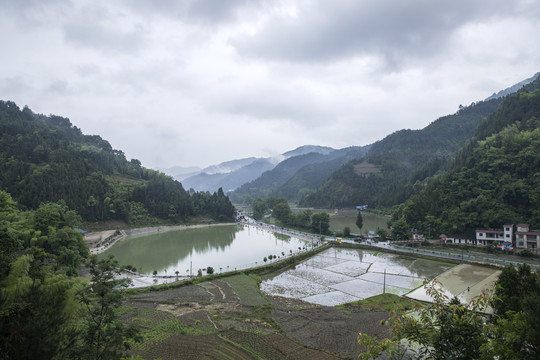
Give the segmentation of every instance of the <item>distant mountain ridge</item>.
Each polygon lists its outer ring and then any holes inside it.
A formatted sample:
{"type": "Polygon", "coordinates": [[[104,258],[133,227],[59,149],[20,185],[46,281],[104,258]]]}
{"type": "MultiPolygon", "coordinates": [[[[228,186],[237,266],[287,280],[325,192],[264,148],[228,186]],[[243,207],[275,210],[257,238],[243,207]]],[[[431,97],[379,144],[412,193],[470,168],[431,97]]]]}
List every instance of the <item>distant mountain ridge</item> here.
{"type": "Polygon", "coordinates": [[[535,75],[516,84],[512,86],[498,92],[485,99],[485,101],[488,101],[495,98],[500,98],[514,93],[521,89],[524,86],[531,83],[532,82],[537,79],[540,74],[538,71],[535,75]]]}
{"type": "Polygon", "coordinates": [[[217,165],[213,165],[203,169],[201,172],[205,173],[209,175],[230,173],[239,169],[243,167],[251,164],[258,159],[255,157],[251,157],[249,158],[240,159],[236,160],[233,160],[221,163],[217,165]]]}
{"type": "Polygon", "coordinates": [[[446,171],[459,150],[473,137],[482,120],[496,111],[504,99],[504,94],[508,94],[521,88],[523,83],[531,83],[530,79],[538,79],[538,74],[511,87],[485,101],[479,101],[466,107],[461,107],[458,112],[440,118],[421,130],[400,130],[373,144],[364,158],[351,161],[338,169],[330,176],[328,181],[314,193],[308,196],[300,204],[305,206],[344,207],[365,204],[372,206],[390,207],[400,204],[422,189],[424,180],[440,172],[446,171]],[[361,176],[355,172],[355,166],[363,162],[374,166],[379,170],[367,176],[361,176]]]}
{"type": "Polygon", "coordinates": [[[178,181],[181,181],[188,177],[192,176],[201,172],[201,168],[193,166],[194,167],[188,167],[175,166],[168,168],[164,168],[156,169],[172,177],[178,181]]]}
{"type": "Polygon", "coordinates": [[[234,160],[207,168],[200,173],[183,180],[184,187],[198,190],[211,191],[221,187],[230,194],[231,199],[238,203],[250,203],[254,198],[270,196],[281,196],[305,206],[326,207],[346,207],[361,203],[373,206],[393,206],[401,203],[417,192],[425,179],[435,174],[446,171],[459,150],[471,139],[482,120],[497,110],[505,97],[539,78],[540,72],[533,76],[495,94],[482,101],[474,102],[469,106],[461,106],[457,112],[437,119],[423,129],[417,130],[404,129],[395,132],[369,146],[356,146],[338,150],[328,147],[313,145],[306,145],[284,153],[280,157],[234,160]],[[358,173],[359,166],[371,169],[369,174],[358,173]]]}
{"type": "Polygon", "coordinates": [[[226,191],[232,191],[247,183],[256,179],[265,172],[271,170],[281,162],[292,157],[304,155],[308,153],[314,153],[327,154],[335,150],[329,147],[310,145],[306,145],[287,152],[275,157],[263,158],[257,158],[253,157],[228,161],[205,168],[198,173],[182,180],[183,186],[187,189],[192,188],[197,191],[215,191],[221,187],[226,191]]]}
{"type": "MultiPolygon", "coordinates": [[[[360,147],[352,147],[336,150],[329,148],[323,148],[321,152],[310,152],[306,154],[292,156],[278,164],[274,169],[266,172],[253,181],[245,184],[235,191],[230,194],[232,201],[237,203],[242,202],[248,202],[253,198],[271,196],[281,196],[293,201],[299,201],[322,185],[334,170],[349,160],[363,157],[371,146],[360,147]]],[[[307,145],[299,152],[288,152],[296,154],[315,149],[307,145]]]]}

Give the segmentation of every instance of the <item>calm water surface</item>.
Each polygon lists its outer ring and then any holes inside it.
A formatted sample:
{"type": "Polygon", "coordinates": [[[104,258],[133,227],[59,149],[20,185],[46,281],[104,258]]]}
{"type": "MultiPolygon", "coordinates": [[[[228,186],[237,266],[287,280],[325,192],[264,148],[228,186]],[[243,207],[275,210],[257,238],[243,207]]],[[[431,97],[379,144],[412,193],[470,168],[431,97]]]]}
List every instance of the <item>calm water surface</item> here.
{"type": "Polygon", "coordinates": [[[172,231],[136,237],[129,237],[117,243],[99,256],[104,257],[113,254],[122,265],[131,265],[137,268],[137,272],[149,274],[156,270],[159,275],[174,275],[177,270],[180,275],[189,275],[191,270],[194,276],[198,270],[212,266],[216,272],[245,268],[264,264],[263,258],[271,255],[288,256],[291,252],[295,253],[305,246],[306,242],[297,238],[275,233],[246,225],[230,225],[172,231]]]}

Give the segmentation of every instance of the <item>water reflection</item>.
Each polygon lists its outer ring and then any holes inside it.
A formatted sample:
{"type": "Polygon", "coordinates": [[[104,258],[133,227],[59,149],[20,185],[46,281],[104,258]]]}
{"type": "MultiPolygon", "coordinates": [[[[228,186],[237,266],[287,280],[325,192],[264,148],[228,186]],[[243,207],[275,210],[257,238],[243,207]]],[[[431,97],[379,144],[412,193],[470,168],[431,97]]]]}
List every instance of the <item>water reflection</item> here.
{"type": "Polygon", "coordinates": [[[355,249],[346,249],[334,247],[314,256],[296,267],[274,276],[267,277],[261,284],[261,290],[269,294],[302,299],[309,302],[331,306],[365,298],[385,292],[402,295],[421,285],[424,278],[431,279],[454,265],[375,251],[355,249]]]}
{"type": "Polygon", "coordinates": [[[263,258],[273,254],[280,258],[298,251],[298,247],[303,247],[305,242],[294,237],[276,234],[261,229],[257,230],[244,225],[230,225],[171,231],[136,237],[128,238],[116,244],[100,256],[114,255],[121,264],[135,266],[139,272],[149,274],[156,270],[159,275],[174,275],[177,270],[180,275],[196,274],[197,270],[212,266],[216,272],[237,269],[264,264],[263,258]]]}

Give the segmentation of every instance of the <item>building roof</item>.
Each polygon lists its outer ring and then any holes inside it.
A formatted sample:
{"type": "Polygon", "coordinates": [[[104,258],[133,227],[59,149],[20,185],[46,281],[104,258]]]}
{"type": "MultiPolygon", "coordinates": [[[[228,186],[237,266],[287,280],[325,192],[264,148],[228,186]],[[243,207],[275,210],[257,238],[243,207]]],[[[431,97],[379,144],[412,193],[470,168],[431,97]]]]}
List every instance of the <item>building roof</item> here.
{"type": "Polygon", "coordinates": [[[522,232],[520,231],[515,233],[518,235],[540,235],[540,231],[536,230],[534,231],[530,231],[522,232]]]}

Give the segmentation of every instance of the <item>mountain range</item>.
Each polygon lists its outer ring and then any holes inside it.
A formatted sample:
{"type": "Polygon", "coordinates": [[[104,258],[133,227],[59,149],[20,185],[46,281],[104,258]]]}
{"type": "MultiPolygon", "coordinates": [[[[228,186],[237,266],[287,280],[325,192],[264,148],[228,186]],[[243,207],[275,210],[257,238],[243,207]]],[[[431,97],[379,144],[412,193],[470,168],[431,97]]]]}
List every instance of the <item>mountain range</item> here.
{"type": "MultiPolygon", "coordinates": [[[[526,137],[533,139],[535,134],[526,133],[538,123],[529,117],[538,115],[536,90],[540,82],[537,75],[485,99],[460,108],[456,113],[441,117],[421,130],[402,129],[370,145],[337,149],[314,145],[306,145],[274,157],[264,158],[249,157],[229,161],[203,169],[178,167],[166,170],[172,175],[183,178],[182,184],[160,172],[142,167],[138,159],[127,160],[122,151],[113,149],[107,141],[96,135],[85,135],[67,119],[59,116],[35,114],[27,107],[21,110],[12,102],[0,100],[0,187],[11,194],[22,207],[36,209],[41,203],[63,201],[88,221],[121,220],[130,224],[184,220],[192,217],[210,215],[215,218],[230,217],[233,209],[222,188],[235,203],[249,203],[260,197],[279,196],[308,207],[352,207],[359,204],[382,208],[395,208],[420,195],[437,179],[446,176],[481,142],[496,131],[503,132],[505,127],[513,126],[526,137]],[[525,122],[528,128],[514,122],[525,122]],[[183,190],[194,189],[200,192],[183,190]]],[[[466,164],[474,164],[474,160],[466,160],[466,164]]],[[[517,210],[513,214],[527,214],[517,210]]]]}
{"type": "Polygon", "coordinates": [[[180,178],[171,172],[167,172],[180,180],[186,189],[192,188],[198,191],[216,191],[221,186],[235,203],[249,203],[255,198],[271,196],[281,196],[305,206],[348,207],[358,204],[369,204],[374,207],[390,207],[401,203],[417,192],[426,178],[447,170],[457,153],[473,136],[480,123],[498,109],[505,97],[518,91],[538,78],[539,72],[533,76],[496,93],[482,101],[473,102],[468,106],[460,106],[457,112],[437,119],[423,129],[416,130],[404,129],[393,133],[370,145],[336,149],[314,145],[303,146],[272,158],[247,158],[230,161],[209,167],[193,175],[180,178]]]}
{"type": "Polygon", "coordinates": [[[271,170],[280,163],[290,158],[304,155],[310,153],[317,153],[323,155],[328,154],[336,150],[329,147],[306,145],[274,157],[262,158],[251,157],[247,158],[233,160],[210,166],[194,173],[180,172],[178,168],[167,169],[163,169],[164,172],[172,176],[177,180],[182,182],[183,186],[187,189],[193,189],[196,191],[208,191],[213,192],[221,188],[229,192],[234,190],[244,184],[256,179],[267,171],[271,170]]]}

